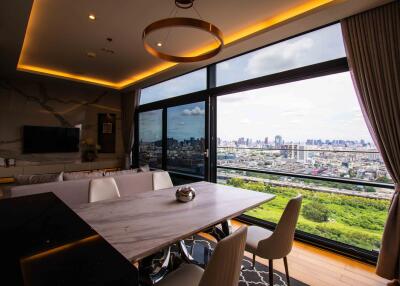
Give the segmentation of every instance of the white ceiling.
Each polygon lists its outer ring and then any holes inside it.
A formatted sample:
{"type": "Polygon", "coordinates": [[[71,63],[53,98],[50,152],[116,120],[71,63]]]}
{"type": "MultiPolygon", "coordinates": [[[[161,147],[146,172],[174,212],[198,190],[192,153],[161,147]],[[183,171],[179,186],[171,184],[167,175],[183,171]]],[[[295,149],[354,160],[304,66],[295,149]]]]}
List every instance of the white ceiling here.
{"type": "MultiPolygon", "coordinates": [[[[22,64],[118,83],[134,76],[158,67],[165,62],[151,56],[144,50],[141,38],[143,29],[152,22],[169,16],[171,10],[174,6],[174,0],[95,0],[76,1],[66,0],[34,0],[23,48],[22,64]],[[88,19],[89,13],[94,13],[97,18],[94,22],[88,19]],[[87,57],[88,52],[97,53],[95,58],[87,57]],[[112,54],[101,49],[113,50],[112,54]],[[112,37],[112,43],[106,40],[112,37]]],[[[388,2],[389,0],[337,0],[306,15],[242,41],[236,42],[228,47],[218,56],[211,60],[194,64],[180,64],[160,73],[146,78],[135,85],[146,85],[152,82],[167,78],[237,54],[325,24],[388,2]]],[[[221,29],[226,37],[240,30],[276,16],[305,3],[310,2],[309,0],[196,0],[195,5],[204,20],[210,21],[221,29]]],[[[200,33],[181,29],[176,31],[172,30],[163,48],[174,51],[186,52],[208,44],[209,38],[200,33]]],[[[163,40],[167,31],[163,31],[149,38],[150,44],[155,44],[159,39],[163,40]]],[[[197,17],[193,10],[179,10],[177,16],[197,17]]],[[[18,23],[25,26],[25,23],[18,23]]]]}

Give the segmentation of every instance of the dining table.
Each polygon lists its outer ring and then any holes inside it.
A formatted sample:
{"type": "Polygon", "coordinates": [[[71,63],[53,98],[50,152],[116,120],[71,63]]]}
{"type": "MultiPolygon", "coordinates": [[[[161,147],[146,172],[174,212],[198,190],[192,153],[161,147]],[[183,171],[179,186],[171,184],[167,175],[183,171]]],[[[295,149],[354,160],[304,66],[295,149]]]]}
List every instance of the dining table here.
{"type": "Polygon", "coordinates": [[[215,225],[222,223],[275,198],[272,194],[241,189],[231,186],[201,181],[190,185],[195,189],[196,195],[193,200],[185,203],[177,201],[175,195],[178,186],[166,189],[138,193],[130,196],[80,205],[72,208],[77,214],[129,261],[134,262],[154,253],[174,243],[215,225]]]}

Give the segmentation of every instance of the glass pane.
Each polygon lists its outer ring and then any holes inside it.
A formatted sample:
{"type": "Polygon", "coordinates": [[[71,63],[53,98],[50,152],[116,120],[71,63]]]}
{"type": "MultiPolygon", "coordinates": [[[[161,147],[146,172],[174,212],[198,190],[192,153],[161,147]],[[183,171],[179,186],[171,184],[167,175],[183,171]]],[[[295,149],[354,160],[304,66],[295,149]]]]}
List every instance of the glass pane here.
{"type": "Polygon", "coordinates": [[[190,104],[169,108],[167,109],[167,136],[168,140],[167,163],[167,169],[184,173],[204,176],[204,162],[205,140],[205,103],[203,102],[190,104]]]}
{"type": "Polygon", "coordinates": [[[217,64],[217,86],[228,84],[280,72],[322,62],[339,58],[346,56],[342,37],[340,24],[336,24],[284,41],[217,64]]]}
{"type": "MultiPolygon", "coordinates": [[[[381,189],[371,187],[372,196],[359,195],[356,193],[351,195],[347,192],[340,192],[347,188],[346,184],[308,180],[283,176],[269,175],[251,172],[232,171],[221,168],[218,171],[218,182],[247,189],[271,193],[276,195],[275,199],[247,212],[246,214],[260,219],[277,223],[282,215],[283,210],[290,199],[298,194],[303,194],[303,200],[301,214],[297,225],[297,229],[329,239],[352,245],[369,250],[379,250],[384,226],[390,201],[389,199],[376,199],[373,194],[381,189]],[[321,191],[320,190],[330,188],[333,192],[321,191]]],[[[387,192],[384,188],[380,190],[387,192]]]]}
{"type": "Polygon", "coordinates": [[[155,110],[153,111],[143,112],[139,113],[139,162],[141,166],[144,165],[149,164],[150,167],[157,168],[162,168],[162,110],[155,110]]]}
{"type": "Polygon", "coordinates": [[[278,196],[274,201],[251,211],[247,214],[270,221],[277,222],[289,198],[297,193],[302,193],[305,197],[302,214],[298,228],[311,233],[370,250],[378,249],[389,202],[393,192],[392,188],[376,188],[358,184],[330,182],[312,179],[303,179],[295,178],[289,174],[309,175],[314,178],[325,177],[376,182],[393,183],[381,157],[374,145],[367,128],[360,109],[349,72],[345,72],[301,81],[226,95],[218,97],[218,113],[217,117],[218,143],[217,161],[219,183],[237,184],[249,189],[274,193],[278,196]],[[267,175],[249,171],[232,171],[223,167],[282,172],[283,175],[267,175]]]}
{"type": "Polygon", "coordinates": [[[187,74],[182,76],[177,77],[143,89],[141,90],[140,105],[144,104],[158,101],[182,95],[206,89],[207,83],[207,79],[206,70],[205,68],[187,74]]]}
{"type": "Polygon", "coordinates": [[[385,167],[382,159],[374,145],[367,128],[357,100],[349,72],[345,72],[327,76],[280,85],[231,94],[218,97],[218,122],[219,164],[226,166],[247,167],[320,176],[336,177],[383,182],[391,182],[390,176],[385,167]]]}

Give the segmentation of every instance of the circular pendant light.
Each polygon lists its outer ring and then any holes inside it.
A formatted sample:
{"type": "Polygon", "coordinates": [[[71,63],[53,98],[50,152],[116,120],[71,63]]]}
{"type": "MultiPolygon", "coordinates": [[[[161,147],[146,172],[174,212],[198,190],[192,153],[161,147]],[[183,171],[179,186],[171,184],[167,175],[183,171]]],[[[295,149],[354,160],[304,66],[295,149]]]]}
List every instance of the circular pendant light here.
{"type": "MultiPolygon", "coordinates": [[[[201,19],[181,17],[171,17],[173,18],[168,18],[157,21],[147,26],[144,30],[142,36],[144,47],[150,54],[158,58],[168,61],[181,63],[196,62],[205,60],[213,57],[219,53],[223,47],[223,35],[220,29],[214,25],[201,19]],[[208,33],[214,37],[218,44],[215,48],[204,53],[194,56],[180,56],[164,53],[158,50],[147,43],[146,39],[148,35],[155,31],[167,28],[172,28],[174,27],[183,27],[197,29],[208,33]]],[[[193,7],[197,13],[198,13],[193,4],[193,0],[175,0],[175,4],[177,8],[186,9],[193,7]]],[[[160,42],[156,44],[159,48],[164,45],[160,42]]]]}

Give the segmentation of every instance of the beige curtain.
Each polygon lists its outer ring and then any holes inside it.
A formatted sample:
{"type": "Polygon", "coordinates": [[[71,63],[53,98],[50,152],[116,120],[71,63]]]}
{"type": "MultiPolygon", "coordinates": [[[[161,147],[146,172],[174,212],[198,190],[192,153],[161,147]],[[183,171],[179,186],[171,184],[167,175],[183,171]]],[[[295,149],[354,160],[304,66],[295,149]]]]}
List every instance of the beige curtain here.
{"type": "Polygon", "coordinates": [[[384,231],[376,272],[380,276],[389,279],[399,279],[400,255],[400,155],[400,3],[397,1],[348,18],[342,21],[342,29],[350,68],[360,104],[366,121],[376,145],[395,184],[395,190],[384,231]]]}
{"type": "Polygon", "coordinates": [[[121,113],[122,133],[124,149],[125,156],[124,165],[124,169],[130,169],[132,165],[132,149],[134,142],[134,123],[135,113],[137,109],[139,103],[140,97],[140,90],[135,90],[133,91],[125,92],[121,94],[121,113]]]}

